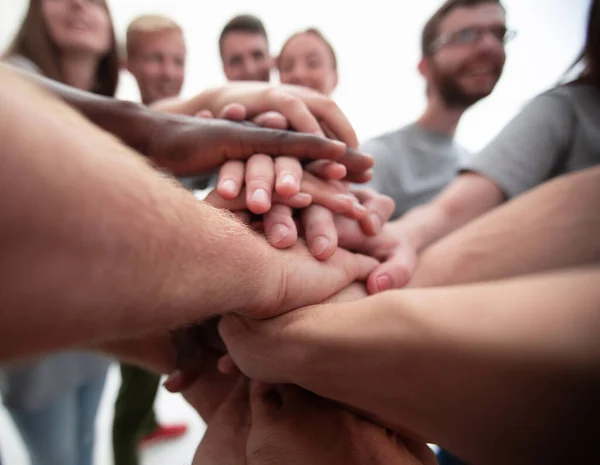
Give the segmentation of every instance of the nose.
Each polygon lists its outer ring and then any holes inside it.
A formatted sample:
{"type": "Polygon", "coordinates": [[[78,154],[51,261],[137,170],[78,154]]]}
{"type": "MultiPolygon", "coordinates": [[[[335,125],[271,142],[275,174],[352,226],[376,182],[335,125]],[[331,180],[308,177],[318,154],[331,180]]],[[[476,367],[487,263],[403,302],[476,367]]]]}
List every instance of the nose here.
{"type": "Polygon", "coordinates": [[[87,0],[70,0],[71,7],[76,9],[80,9],[83,8],[86,1],[87,0]]]}

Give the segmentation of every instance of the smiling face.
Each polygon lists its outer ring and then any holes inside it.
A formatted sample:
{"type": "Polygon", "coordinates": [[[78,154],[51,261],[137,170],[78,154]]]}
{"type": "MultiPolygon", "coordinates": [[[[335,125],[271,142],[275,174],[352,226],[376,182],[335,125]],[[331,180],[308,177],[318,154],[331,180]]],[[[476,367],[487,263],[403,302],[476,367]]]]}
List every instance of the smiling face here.
{"type": "Polygon", "coordinates": [[[484,3],[470,7],[459,7],[451,11],[440,23],[438,33],[443,45],[430,56],[424,58],[419,68],[426,78],[431,89],[435,89],[448,106],[467,108],[492,92],[501,75],[506,58],[504,44],[501,38],[506,30],[505,21],[505,11],[500,5],[492,3],[484,3]]]}
{"type": "Polygon", "coordinates": [[[63,53],[89,53],[101,56],[106,54],[112,45],[112,28],[107,8],[104,0],[41,0],[42,13],[51,38],[59,50],[63,53]]]}
{"type": "Polygon", "coordinates": [[[229,81],[256,81],[269,82],[272,65],[272,60],[269,53],[267,37],[261,33],[242,31],[230,31],[222,37],[221,48],[221,54],[224,74],[229,81]]]}
{"type": "Polygon", "coordinates": [[[314,89],[328,96],[335,90],[338,79],[335,60],[332,51],[322,38],[310,32],[305,32],[293,36],[284,46],[278,59],[278,65],[281,83],[299,85],[314,89]]]}
{"type": "Polygon", "coordinates": [[[148,32],[139,32],[134,46],[130,46],[127,63],[127,68],[137,80],[143,103],[148,104],[166,98],[175,97],[179,95],[183,86],[185,70],[186,48],[182,32],[178,28],[148,32]]]}

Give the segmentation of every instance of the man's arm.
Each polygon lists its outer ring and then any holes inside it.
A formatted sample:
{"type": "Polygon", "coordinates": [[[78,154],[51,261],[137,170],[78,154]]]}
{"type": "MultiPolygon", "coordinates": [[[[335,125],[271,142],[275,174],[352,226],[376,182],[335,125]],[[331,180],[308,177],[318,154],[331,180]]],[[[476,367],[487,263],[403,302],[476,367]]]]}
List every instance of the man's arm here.
{"type": "Polygon", "coordinates": [[[346,234],[347,222],[337,221],[340,229],[340,246],[376,257],[382,262],[369,277],[367,284],[370,293],[375,293],[394,288],[404,287],[410,280],[418,259],[420,252],[443,237],[503,202],[504,197],[502,192],[493,181],[486,177],[475,173],[466,173],[461,175],[436,198],[429,203],[413,209],[395,221],[385,224],[381,234],[372,238],[346,234]]]}
{"type": "Polygon", "coordinates": [[[260,381],[297,384],[320,395],[354,407],[402,433],[438,443],[469,462],[494,464],[575,463],[594,463],[599,459],[595,440],[600,432],[595,419],[600,412],[597,394],[600,383],[600,355],[598,305],[600,301],[600,271],[595,269],[459,287],[392,291],[349,303],[313,306],[262,323],[232,316],[223,319],[220,329],[232,357],[245,374],[260,381]]]}
{"type": "Polygon", "coordinates": [[[93,126],[74,111],[7,70],[0,70],[2,112],[0,116],[1,161],[0,206],[0,265],[2,305],[2,323],[0,327],[0,355],[1,359],[72,347],[98,345],[105,341],[129,339],[186,325],[220,312],[243,311],[262,317],[307,304],[306,299],[322,300],[372,270],[373,261],[341,251],[326,263],[316,261],[300,247],[284,252],[273,250],[265,239],[257,236],[226,213],[214,209],[156,172],[142,158],[93,126]]]}
{"type": "Polygon", "coordinates": [[[554,179],[488,213],[431,246],[419,257],[418,266],[408,286],[414,287],[448,285],[490,280],[600,262],[600,166],[554,179]]]}
{"type": "MultiPolygon", "coordinates": [[[[221,120],[209,120],[178,114],[160,113],[138,104],[109,98],[76,89],[43,77],[24,72],[0,63],[0,70],[13,72],[47,89],[75,108],[95,124],[118,137],[125,143],[160,166],[178,175],[184,175],[208,172],[220,166],[227,160],[244,160],[258,152],[274,156],[285,155],[303,158],[319,158],[336,160],[345,165],[354,175],[361,175],[372,166],[372,159],[346,147],[343,143],[323,138],[312,134],[268,129],[221,120]]],[[[282,90],[271,92],[271,88],[265,85],[259,89],[253,87],[240,89],[234,93],[228,92],[226,87],[200,94],[197,98],[205,104],[220,105],[212,101],[225,98],[239,99],[243,102],[254,99],[264,107],[276,107],[286,115],[295,117],[297,129],[303,132],[311,128],[311,121],[318,124],[310,108],[324,112],[323,108],[335,110],[326,116],[353,134],[353,130],[346,118],[332,102],[323,97],[315,103],[306,103],[302,98],[282,90]],[[266,94],[272,96],[264,101],[260,98],[266,94]],[[291,106],[285,104],[291,101],[295,103],[291,106]]]]}

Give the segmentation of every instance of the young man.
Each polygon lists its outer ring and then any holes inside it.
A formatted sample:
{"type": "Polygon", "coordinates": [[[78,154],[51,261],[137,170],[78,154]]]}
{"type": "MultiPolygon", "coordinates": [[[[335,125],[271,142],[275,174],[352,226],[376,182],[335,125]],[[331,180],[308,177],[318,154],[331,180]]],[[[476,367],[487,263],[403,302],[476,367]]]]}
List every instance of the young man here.
{"type": "Polygon", "coordinates": [[[414,123],[395,131],[382,135],[363,144],[362,149],[374,155],[376,161],[371,186],[381,193],[391,196],[396,202],[395,219],[411,208],[429,201],[456,177],[460,160],[468,153],[454,141],[454,135],[460,119],[467,109],[492,92],[501,75],[505,61],[504,43],[512,37],[505,24],[505,11],[498,0],[449,0],[427,21],[422,34],[422,59],[417,67],[427,83],[427,107],[421,117],[414,123]]]}
{"type": "MultiPolygon", "coordinates": [[[[144,15],[133,20],[127,30],[127,68],[135,78],[139,87],[142,103],[150,105],[159,100],[178,96],[183,85],[185,69],[186,49],[182,28],[168,17],[154,15],[144,15]]],[[[113,428],[114,465],[134,465],[139,463],[137,449],[138,443],[146,443],[163,439],[170,439],[179,437],[187,432],[187,424],[162,425],[158,423],[153,407],[160,381],[159,375],[130,364],[121,363],[122,384],[116,401],[113,428]]]]}
{"type": "Polygon", "coordinates": [[[271,69],[273,65],[273,60],[270,54],[267,34],[264,26],[260,19],[251,15],[241,15],[233,18],[224,26],[219,39],[219,46],[224,74],[229,81],[256,81],[269,82],[271,69]]]}

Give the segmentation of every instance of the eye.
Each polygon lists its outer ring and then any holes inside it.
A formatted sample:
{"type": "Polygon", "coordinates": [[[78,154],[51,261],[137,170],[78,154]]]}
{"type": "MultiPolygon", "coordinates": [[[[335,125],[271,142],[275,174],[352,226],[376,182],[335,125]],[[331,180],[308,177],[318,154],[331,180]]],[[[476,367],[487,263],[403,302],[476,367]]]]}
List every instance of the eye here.
{"type": "Polygon", "coordinates": [[[453,42],[458,43],[466,44],[475,42],[477,39],[478,33],[476,29],[472,28],[467,28],[453,34],[452,39],[453,42]]]}

